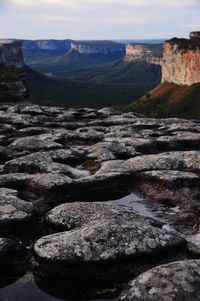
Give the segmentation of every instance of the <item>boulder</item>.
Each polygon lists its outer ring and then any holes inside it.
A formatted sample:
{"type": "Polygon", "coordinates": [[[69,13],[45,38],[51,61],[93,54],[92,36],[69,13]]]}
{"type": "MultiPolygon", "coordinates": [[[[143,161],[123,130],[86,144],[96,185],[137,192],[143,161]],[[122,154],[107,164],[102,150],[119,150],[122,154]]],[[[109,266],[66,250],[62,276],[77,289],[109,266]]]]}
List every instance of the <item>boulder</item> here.
{"type": "Polygon", "coordinates": [[[104,204],[98,203],[74,203],[72,204],[66,204],[54,209],[47,216],[48,223],[65,226],[64,228],[72,230],[45,236],[38,240],[34,247],[35,252],[40,259],[55,262],[64,262],[68,264],[87,263],[92,262],[111,261],[137,256],[155,254],[173,247],[177,247],[183,244],[183,240],[172,233],[165,230],[161,229],[160,225],[156,225],[155,221],[141,217],[125,207],[120,206],[109,203],[104,204]]]}
{"type": "Polygon", "coordinates": [[[186,260],[182,261],[174,262],[164,265],[156,267],[140,275],[135,279],[129,283],[128,287],[123,291],[119,299],[121,301],[179,301],[177,300],[186,301],[199,301],[200,299],[199,289],[200,285],[200,260],[186,260]]]}

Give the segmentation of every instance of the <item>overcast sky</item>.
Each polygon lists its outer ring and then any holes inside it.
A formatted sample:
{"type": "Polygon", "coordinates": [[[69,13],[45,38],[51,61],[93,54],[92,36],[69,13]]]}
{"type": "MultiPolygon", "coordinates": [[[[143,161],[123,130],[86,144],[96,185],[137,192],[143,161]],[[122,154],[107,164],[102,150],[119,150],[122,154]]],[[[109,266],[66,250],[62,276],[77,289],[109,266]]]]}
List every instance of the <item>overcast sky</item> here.
{"type": "Polygon", "coordinates": [[[200,30],[200,0],[0,0],[0,38],[20,38],[37,39],[52,38],[63,39],[67,38],[78,39],[107,39],[162,38],[170,38],[174,36],[183,37],[187,37],[189,32],[193,30],[200,30]]]}

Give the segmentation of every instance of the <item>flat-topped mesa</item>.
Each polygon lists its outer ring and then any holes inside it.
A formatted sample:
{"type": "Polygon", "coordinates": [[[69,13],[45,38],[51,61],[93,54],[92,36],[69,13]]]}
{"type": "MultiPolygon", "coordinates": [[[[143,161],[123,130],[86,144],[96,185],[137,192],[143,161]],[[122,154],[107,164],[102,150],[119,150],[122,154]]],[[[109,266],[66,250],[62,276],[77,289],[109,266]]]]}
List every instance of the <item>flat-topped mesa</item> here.
{"type": "Polygon", "coordinates": [[[187,85],[189,86],[196,83],[200,83],[200,32],[190,32],[190,39],[182,39],[174,38],[165,42],[164,47],[164,57],[162,69],[162,82],[167,82],[174,83],[178,85],[187,85]]]}
{"type": "Polygon", "coordinates": [[[71,40],[68,39],[64,40],[56,40],[52,39],[50,40],[22,40],[22,47],[24,51],[43,50],[47,50],[51,51],[56,50],[62,51],[60,50],[67,51],[70,49],[71,40]]]}
{"type": "Polygon", "coordinates": [[[151,64],[162,65],[162,44],[153,45],[133,44],[127,44],[126,47],[126,54],[125,61],[144,61],[151,64]]]}
{"type": "Polygon", "coordinates": [[[77,51],[78,53],[83,54],[104,54],[102,55],[116,54],[114,53],[121,55],[119,56],[123,56],[125,53],[125,46],[119,43],[113,43],[109,41],[95,41],[93,42],[72,42],[71,45],[71,50],[77,51]]]}
{"type": "Polygon", "coordinates": [[[23,58],[23,54],[20,41],[10,40],[0,40],[0,92],[1,90],[0,97],[0,102],[8,102],[12,103],[14,102],[25,101],[27,98],[27,88],[25,83],[26,75],[24,70],[25,66],[24,60],[23,58]]]}

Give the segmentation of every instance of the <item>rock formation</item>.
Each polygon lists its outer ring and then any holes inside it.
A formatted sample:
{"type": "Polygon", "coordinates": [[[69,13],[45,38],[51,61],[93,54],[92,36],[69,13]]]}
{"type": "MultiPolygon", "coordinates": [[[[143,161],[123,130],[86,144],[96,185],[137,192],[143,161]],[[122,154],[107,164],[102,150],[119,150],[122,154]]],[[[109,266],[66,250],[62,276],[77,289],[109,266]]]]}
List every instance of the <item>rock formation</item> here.
{"type": "Polygon", "coordinates": [[[177,296],[187,296],[187,300],[199,300],[195,285],[199,286],[198,263],[188,263],[187,259],[200,255],[200,243],[192,237],[198,234],[200,220],[199,216],[200,174],[200,125],[196,120],[172,119],[159,119],[139,117],[133,113],[121,113],[110,108],[98,110],[86,108],[78,109],[69,109],[54,107],[42,107],[35,105],[18,104],[14,106],[6,105],[0,106],[0,258],[1,275],[0,285],[14,281],[28,270],[32,273],[39,287],[50,294],[66,300],[79,300],[96,299],[103,295],[111,299],[117,297],[126,284],[144,271],[149,275],[159,274],[163,269],[161,265],[177,260],[183,260],[181,264],[164,266],[165,271],[169,271],[169,278],[148,280],[145,273],[138,278],[145,280],[142,284],[137,279],[129,285],[127,293],[123,292],[120,300],[134,296],[135,289],[142,292],[150,285],[156,288],[166,280],[167,288],[171,285],[177,290],[177,296]],[[182,279],[186,279],[193,287],[185,293],[182,289],[182,279]],[[169,279],[174,272],[173,282],[169,284],[169,279]],[[176,274],[180,276],[179,281],[175,282],[176,274]],[[141,197],[131,200],[132,195],[141,197]],[[147,271],[156,266],[157,270],[147,271]]]}
{"type": "Polygon", "coordinates": [[[150,45],[128,44],[126,47],[126,55],[125,60],[128,61],[144,61],[151,64],[162,65],[162,44],[154,45],[150,45]]]}
{"type": "Polygon", "coordinates": [[[21,45],[21,42],[13,40],[0,40],[0,87],[1,91],[0,96],[0,102],[9,102],[22,101],[26,100],[27,96],[27,90],[25,82],[25,76],[24,67],[25,67],[21,45]]]}
{"type": "Polygon", "coordinates": [[[125,47],[123,44],[108,42],[101,42],[96,41],[98,42],[72,42],[71,45],[71,49],[76,51],[81,54],[102,54],[106,55],[113,54],[118,54],[122,56],[125,54],[125,47]]]}
{"type": "Polygon", "coordinates": [[[71,40],[67,39],[65,40],[22,40],[22,47],[24,51],[42,50],[64,50],[66,53],[70,48],[71,40]]]}
{"type": "Polygon", "coordinates": [[[174,38],[168,41],[164,45],[164,56],[162,70],[162,82],[167,82],[174,83],[178,85],[191,85],[200,82],[200,32],[192,32],[190,35],[191,40],[184,39],[180,39],[174,38]]]}

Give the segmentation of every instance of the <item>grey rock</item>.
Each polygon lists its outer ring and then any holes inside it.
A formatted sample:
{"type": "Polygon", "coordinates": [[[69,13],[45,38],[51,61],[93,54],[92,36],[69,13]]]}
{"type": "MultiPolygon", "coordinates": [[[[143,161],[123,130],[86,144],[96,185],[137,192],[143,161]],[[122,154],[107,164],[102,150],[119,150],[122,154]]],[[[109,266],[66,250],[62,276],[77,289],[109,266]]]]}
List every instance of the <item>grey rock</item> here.
{"type": "Polygon", "coordinates": [[[103,161],[114,160],[121,158],[127,159],[131,157],[133,157],[137,154],[134,147],[130,145],[122,144],[124,143],[108,142],[100,142],[91,147],[88,155],[86,157],[96,159],[101,162],[103,161]]]}
{"type": "Polygon", "coordinates": [[[153,254],[159,251],[163,251],[170,247],[176,247],[182,244],[183,240],[172,233],[155,226],[155,222],[141,217],[126,208],[108,203],[104,204],[94,203],[73,203],[75,204],[64,205],[55,209],[46,216],[50,223],[58,224],[60,218],[60,224],[73,229],[70,231],[62,232],[43,237],[37,241],[34,247],[35,252],[40,259],[44,260],[69,263],[70,264],[92,262],[111,261],[115,259],[128,258],[132,256],[148,254],[153,254]]]}
{"type": "Polygon", "coordinates": [[[186,301],[196,301],[200,300],[199,288],[200,286],[200,260],[187,260],[185,261],[173,262],[166,265],[159,266],[152,269],[140,275],[130,283],[126,289],[121,295],[119,299],[121,301],[179,301],[177,300],[186,301]]]}
{"type": "Polygon", "coordinates": [[[61,137],[50,134],[40,134],[42,135],[38,135],[32,136],[19,138],[14,141],[10,146],[17,149],[21,149],[33,151],[46,150],[62,148],[62,144],[55,142],[62,138],[61,137]]]}
{"type": "Polygon", "coordinates": [[[34,209],[33,204],[20,199],[17,195],[18,195],[17,191],[9,189],[1,188],[0,191],[0,225],[3,226],[12,225],[17,223],[21,223],[29,220],[33,217],[34,213],[34,209]]]}

